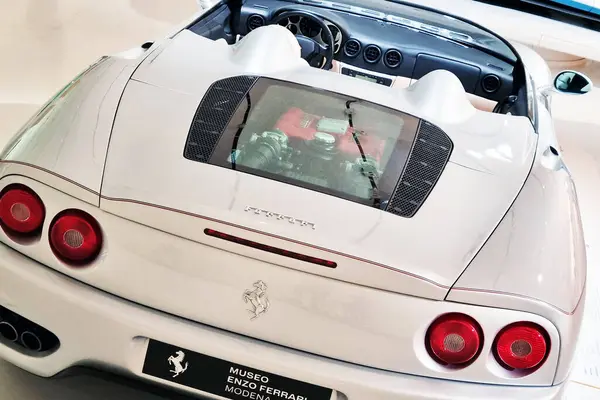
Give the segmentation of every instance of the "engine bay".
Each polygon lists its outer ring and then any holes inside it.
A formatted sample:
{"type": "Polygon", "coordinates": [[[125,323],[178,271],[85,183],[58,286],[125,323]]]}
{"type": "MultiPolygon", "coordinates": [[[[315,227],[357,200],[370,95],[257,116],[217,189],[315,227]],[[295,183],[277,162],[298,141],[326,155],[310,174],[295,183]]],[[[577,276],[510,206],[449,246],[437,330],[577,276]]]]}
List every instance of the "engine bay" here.
{"type": "Polygon", "coordinates": [[[376,184],[383,173],[382,164],[386,143],[375,135],[368,135],[352,128],[347,120],[341,120],[311,115],[298,108],[292,108],[279,119],[273,130],[252,135],[236,154],[236,163],[249,168],[305,182],[314,185],[345,193],[362,199],[376,201],[379,197],[376,184]]]}
{"type": "MultiPolygon", "coordinates": [[[[246,101],[242,101],[225,129],[210,159],[209,163],[310,189],[374,207],[385,208],[398,183],[409,157],[420,123],[419,119],[410,115],[366,101],[356,99],[286,82],[262,78],[248,92],[246,101]]],[[[214,109],[211,102],[200,106],[198,115],[209,115],[214,109]]],[[[450,149],[432,149],[430,155],[433,161],[440,153],[447,153],[450,149]]],[[[208,96],[212,99],[221,86],[216,86],[208,96]]],[[[192,139],[188,143],[194,144],[200,139],[192,139]]],[[[431,184],[421,188],[427,192],[431,184]]],[[[187,157],[196,159],[191,152],[187,157]]]]}

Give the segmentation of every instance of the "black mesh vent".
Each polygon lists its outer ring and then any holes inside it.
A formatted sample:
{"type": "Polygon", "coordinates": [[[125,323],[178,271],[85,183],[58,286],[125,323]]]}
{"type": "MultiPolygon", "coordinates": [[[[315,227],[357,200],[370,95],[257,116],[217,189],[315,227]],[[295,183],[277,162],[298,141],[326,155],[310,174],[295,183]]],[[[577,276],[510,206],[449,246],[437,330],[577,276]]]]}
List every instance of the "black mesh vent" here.
{"type": "Polygon", "coordinates": [[[370,45],[365,48],[364,53],[364,58],[367,62],[371,63],[375,63],[379,61],[381,57],[381,49],[378,47],[374,45],[370,45]]]}
{"type": "Polygon", "coordinates": [[[256,29],[265,25],[265,20],[263,16],[256,14],[254,14],[248,18],[247,23],[248,30],[251,31],[256,29]]]}
{"type": "Polygon", "coordinates": [[[439,179],[449,159],[453,149],[453,144],[449,137],[441,130],[435,126],[423,121],[418,132],[408,163],[397,187],[388,204],[386,211],[401,216],[409,218],[413,217],[422,205],[439,179]]]}
{"type": "Polygon", "coordinates": [[[395,68],[399,66],[402,62],[402,54],[397,50],[393,49],[386,52],[384,60],[386,65],[390,68],[395,68]]]}
{"type": "Polygon", "coordinates": [[[259,78],[251,76],[238,76],[215,82],[204,96],[194,117],[184,152],[185,158],[201,162],[208,162],[223,132],[243,99],[259,78]]]}
{"type": "Polygon", "coordinates": [[[493,94],[499,90],[501,85],[501,81],[499,77],[495,75],[491,74],[489,74],[484,77],[482,81],[482,86],[483,90],[487,93],[493,94]]]}
{"type": "Polygon", "coordinates": [[[347,41],[345,45],[344,46],[344,53],[349,57],[356,57],[360,51],[361,49],[361,43],[356,40],[352,39],[348,41],[347,41]]]}

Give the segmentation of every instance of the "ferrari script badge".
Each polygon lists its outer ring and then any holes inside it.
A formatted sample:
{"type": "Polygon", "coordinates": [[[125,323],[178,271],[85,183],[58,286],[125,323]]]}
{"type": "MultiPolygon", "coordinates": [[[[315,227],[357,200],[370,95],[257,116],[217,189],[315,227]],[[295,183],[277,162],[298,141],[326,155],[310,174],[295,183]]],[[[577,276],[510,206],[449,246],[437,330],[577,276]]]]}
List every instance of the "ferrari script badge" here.
{"type": "Polygon", "coordinates": [[[305,220],[300,219],[290,216],[254,207],[248,206],[245,209],[246,212],[251,212],[257,215],[261,215],[268,218],[273,218],[280,221],[286,221],[291,224],[298,225],[304,227],[308,227],[314,230],[316,229],[316,224],[305,220]]]}
{"type": "Polygon", "coordinates": [[[185,358],[185,353],[181,350],[176,352],[176,354],[169,357],[168,359],[169,365],[173,365],[173,369],[169,371],[174,374],[173,379],[186,371],[188,367],[188,363],[186,361],[184,367],[183,363],[185,358]]]}
{"type": "Polygon", "coordinates": [[[268,311],[270,304],[267,294],[267,286],[264,282],[259,280],[253,284],[254,289],[249,289],[244,292],[243,299],[245,303],[249,303],[252,308],[247,310],[252,315],[250,320],[254,320],[260,316],[268,311]]]}

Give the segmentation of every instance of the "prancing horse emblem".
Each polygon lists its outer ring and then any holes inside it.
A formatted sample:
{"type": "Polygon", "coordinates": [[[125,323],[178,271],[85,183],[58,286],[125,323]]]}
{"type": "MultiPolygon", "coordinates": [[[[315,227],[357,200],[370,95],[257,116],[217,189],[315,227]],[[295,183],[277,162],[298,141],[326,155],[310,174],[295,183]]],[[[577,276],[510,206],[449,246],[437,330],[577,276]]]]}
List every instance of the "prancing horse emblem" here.
{"type": "Polygon", "coordinates": [[[186,362],[184,367],[182,364],[185,358],[185,354],[182,350],[178,350],[175,355],[169,357],[168,359],[169,365],[171,365],[175,368],[169,372],[174,373],[173,378],[177,377],[178,376],[186,371],[188,367],[188,363],[186,362]]]}
{"type": "Polygon", "coordinates": [[[247,290],[244,292],[243,299],[245,303],[250,303],[252,309],[246,310],[252,314],[251,320],[255,320],[257,318],[261,315],[267,312],[270,306],[270,303],[267,296],[267,286],[264,282],[259,280],[253,284],[254,288],[253,290],[247,290]]]}

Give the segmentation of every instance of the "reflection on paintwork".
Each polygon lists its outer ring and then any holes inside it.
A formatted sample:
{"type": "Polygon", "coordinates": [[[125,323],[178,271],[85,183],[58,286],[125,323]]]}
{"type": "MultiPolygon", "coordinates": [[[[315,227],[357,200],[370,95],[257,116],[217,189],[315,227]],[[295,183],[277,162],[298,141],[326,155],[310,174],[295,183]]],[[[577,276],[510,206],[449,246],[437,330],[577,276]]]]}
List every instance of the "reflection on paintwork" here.
{"type": "MultiPolygon", "coordinates": [[[[27,146],[32,138],[38,138],[41,136],[36,134],[41,128],[53,122],[53,118],[57,115],[57,111],[69,104],[70,97],[79,86],[82,79],[88,74],[100,66],[110,58],[103,57],[82,72],[72,80],[50,99],[32,119],[30,119],[20,131],[15,136],[12,142],[7,145],[1,157],[3,159],[10,156],[14,152],[18,153],[23,146],[27,146]]],[[[37,147],[41,144],[36,143],[31,145],[37,147]]]]}

